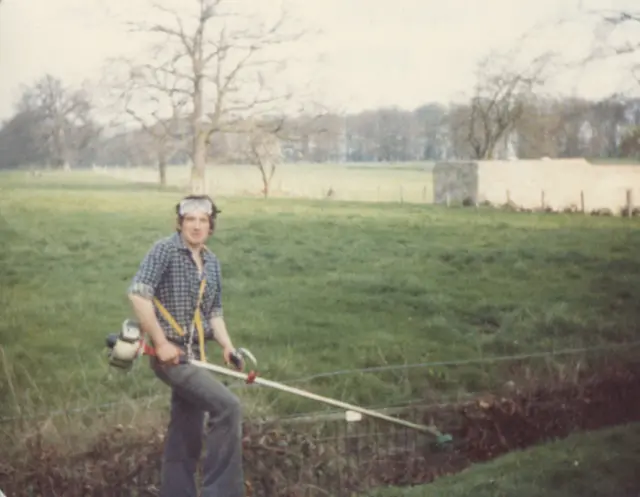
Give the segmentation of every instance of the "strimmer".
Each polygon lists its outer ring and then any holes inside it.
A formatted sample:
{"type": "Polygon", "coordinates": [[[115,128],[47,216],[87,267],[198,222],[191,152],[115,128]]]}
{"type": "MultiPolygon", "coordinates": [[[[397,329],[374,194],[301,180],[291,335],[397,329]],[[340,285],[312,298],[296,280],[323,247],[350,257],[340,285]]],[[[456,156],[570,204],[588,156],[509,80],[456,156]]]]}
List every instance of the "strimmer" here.
{"type": "MultiPolygon", "coordinates": [[[[445,445],[452,442],[452,435],[444,434],[434,427],[414,423],[375,411],[327,397],[321,396],[308,391],[289,386],[282,383],[258,377],[256,372],[252,370],[248,373],[232,370],[226,367],[191,359],[189,363],[204,369],[238,379],[243,380],[247,383],[261,385],[336,407],[346,411],[348,420],[355,413],[397,424],[435,437],[437,445],[445,445]]],[[[142,355],[155,356],[155,350],[143,340],[139,327],[134,321],[127,319],[123,324],[120,334],[109,334],[105,343],[110,350],[109,361],[111,365],[127,370],[131,368],[136,359],[142,355]]],[[[237,369],[241,368],[244,359],[248,359],[256,366],[257,362],[254,356],[247,349],[239,348],[231,358],[237,369]]],[[[181,362],[186,363],[187,359],[182,357],[181,362]]]]}

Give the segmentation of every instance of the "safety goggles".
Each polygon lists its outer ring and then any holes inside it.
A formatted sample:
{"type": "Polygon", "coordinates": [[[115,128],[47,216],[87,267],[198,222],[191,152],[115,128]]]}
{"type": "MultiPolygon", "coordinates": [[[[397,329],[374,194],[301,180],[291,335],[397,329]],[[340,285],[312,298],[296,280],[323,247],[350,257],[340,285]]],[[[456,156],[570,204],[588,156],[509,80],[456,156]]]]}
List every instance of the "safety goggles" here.
{"type": "Polygon", "coordinates": [[[203,212],[208,216],[215,215],[220,212],[216,207],[209,199],[203,198],[196,199],[186,199],[182,200],[179,204],[179,215],[182,216],[189,214],[192,214],[196,212],[203,212]]]}

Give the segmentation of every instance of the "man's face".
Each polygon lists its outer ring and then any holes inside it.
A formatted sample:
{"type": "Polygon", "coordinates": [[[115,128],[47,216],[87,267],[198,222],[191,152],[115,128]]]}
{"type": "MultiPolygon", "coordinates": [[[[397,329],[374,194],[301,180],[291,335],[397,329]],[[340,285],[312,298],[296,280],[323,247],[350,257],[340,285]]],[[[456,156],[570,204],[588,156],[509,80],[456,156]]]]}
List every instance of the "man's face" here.
{"type": "Polygon", "coordinates": [[[209,218],[206,213],[198,211],[184,215],[181,230],[186,242],[192,245],[196,245],[203,244],[206,240],[209,234],[210,229],[209,218]]]}

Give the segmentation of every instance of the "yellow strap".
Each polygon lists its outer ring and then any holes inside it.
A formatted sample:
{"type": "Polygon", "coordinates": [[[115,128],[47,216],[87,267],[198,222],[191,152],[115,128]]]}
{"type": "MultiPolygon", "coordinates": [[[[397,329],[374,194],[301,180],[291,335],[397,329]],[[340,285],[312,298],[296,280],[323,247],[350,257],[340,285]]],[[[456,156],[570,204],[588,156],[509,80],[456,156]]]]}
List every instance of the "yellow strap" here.
{"type": "Polygon", "coordinates": [[[197,329],[200,347],[200,354],[202,362],[206,362],[206,358],[204,344],[204,330],[201,318],[201,315],[198,308],[198,312],[194,318],[195,325],[197,329]]]}
{"type": "Polygon", "coordinates": [[[154,297],[154,301],[163,316],[170,324],[180,336],[183,336],[185,333],[179,325],[171,315],[156,297],[154,297]]]}
{"type": "Polygon", "coordinates": [[[198,332],[199,345],[200,351],[201,361],[206,362],[205,348],[204,337],[204,330],[201,317],[200,306],[204,292],[205,287],[207,279],[203,278],[200,288],[198,302],[194,316],[193,320],[198,332]]]}
{"type": "MultiPolygon", "coordinates": [[[[201,362],[206,362],[206,357],[204,347],[204,331],[201,318],[200,307],[206,284],[206,279],[203,278],[200,285],[199,294],[193,320],[198,332],[201,362]]],[[[157,297],[154,297],[154,301],[163,316],[180,336],[184,336],[185,332],[162,304],[157,297]]]]}

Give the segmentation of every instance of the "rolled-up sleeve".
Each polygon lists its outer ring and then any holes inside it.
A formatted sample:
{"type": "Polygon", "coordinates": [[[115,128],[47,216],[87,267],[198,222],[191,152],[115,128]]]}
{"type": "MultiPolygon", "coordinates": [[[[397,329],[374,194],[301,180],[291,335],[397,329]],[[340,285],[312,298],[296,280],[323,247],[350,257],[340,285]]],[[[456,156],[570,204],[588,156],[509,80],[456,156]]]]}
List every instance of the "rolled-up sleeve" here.
{"type": "Polygon", "coordinates": [[[127,290],[127,295],[138,295],[148,299],[152,299],[161,280],[164,272],[168,265],[170,258],[170,247],[162,241],[155,243],[142,260],[137,271],[132,280],[127,290]]]}
{"type": "Polygon", "coordinates": [[[222,275],[220,261],[216,258],[214,266],[215,280],[215,293],[211,309],[211,313],[209,319],[216,317],[223,317],[222,294],[222,275]]]}

